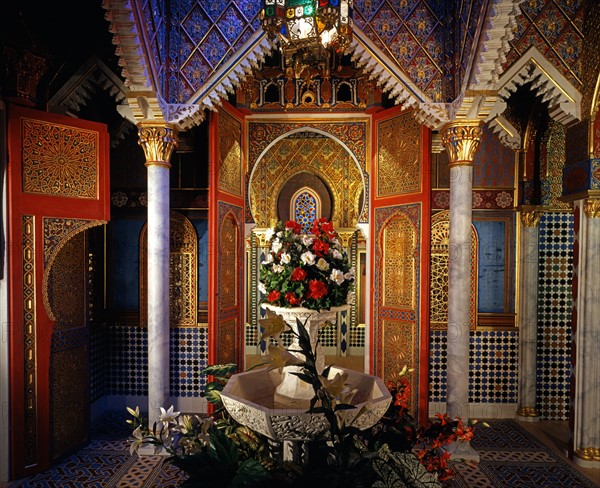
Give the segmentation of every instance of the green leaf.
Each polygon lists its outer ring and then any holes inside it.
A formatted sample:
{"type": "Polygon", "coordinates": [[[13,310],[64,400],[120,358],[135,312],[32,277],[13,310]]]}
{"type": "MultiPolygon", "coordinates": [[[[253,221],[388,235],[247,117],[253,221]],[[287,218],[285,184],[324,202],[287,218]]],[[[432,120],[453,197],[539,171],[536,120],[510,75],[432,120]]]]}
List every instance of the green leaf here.
{"type": "Polygon", "coordinates": [[[226,379],[237,371],[237,364],[233,363],[229,363],[225,364],[210,365],[204,368],[200,372],[201,374],[215,376],[213,377],[219,378],[226,379]]]}
{"type": "Polygon", "coordinates": [[[236,471],[239,459],[239,455],[235,443],[216,427],[209,428],[210,442],[209,456],[218,463],[226,470],[232,472],[236,471]]]}
{"type": "Polygon", "coordinates": [[[263,483],[271,478],[271,475],[256,459],[250,458],[240,464],[237,474],[234,477],[229,486],[233,488],[242,487],[259,486],[263,483]]]}

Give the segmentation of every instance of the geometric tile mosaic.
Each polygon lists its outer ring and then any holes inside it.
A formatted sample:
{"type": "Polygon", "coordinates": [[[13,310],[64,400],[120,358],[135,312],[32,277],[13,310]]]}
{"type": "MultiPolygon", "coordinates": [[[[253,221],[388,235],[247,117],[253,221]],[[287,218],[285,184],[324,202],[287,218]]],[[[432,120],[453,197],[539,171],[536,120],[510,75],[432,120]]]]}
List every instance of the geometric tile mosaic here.
{"type": "MultiPolygon", "coordinates": [[[[478,330],[470,332],[469,389],[469,402],[478,403],[516,403],[518,392],[518,332],[514,330],[506,331],[493,331],[478,330]]],[[[447,346],[446,331],[431,331],[430,354],[430,397],[429,402],[444,402],[446,398],[446,376],[447,346]]]]}
{"type": "Polygon", "coordinates": [[[572,326],[572,292],[571,288],[573,235],[573,215],[566,213],[543,213],[540,219],[539,228],[539,251],[537,369],[537,399],[542,419],[561,420],[568,418],[570,378],[570,350],[572,326]]]}
{"type": "MultiPolygon", "coordinates": [[[[187,475],[166,461],[164,456],[145,456],[129,455],[129,429],[125,433],[127,413],[119,412],[110,412],[92,427],[92,441],[85,447],[43,473],[6,484],[7,488],[71,487],[76,488],[175,488],[183,485],[187,475]],[[104,439],[103,432],[117,424],[121,423],[117,430],[121,435],[121,439],[108,441],[104,439]]],[[[490,427],[477,429],[472,444],[482,458],[478,464],[457,462],[452,464],[458,475],[442,483],[444,488],[496,488],[519,487],[554,488],[592,488],[598,485],[573,468],[554,451],[536,439],[515,421],[507,419],[488,419],[490,427]]]]}
{"type": "Polygon", "coordinates": [[[471,443],[480,456],[480,461],[476,465],[459,462],[453,465],[457,476],[443,483],[445,488],[472,487],[497,487],[590,488],[599,486],[570,466],[554,451],[538,440],[512,419],[488,420],[490,428],[478,428],[471,443]]]}
{"type": "MultiPolygon", "coordinates": [[[[107,361],[101,365],[103,373],[106,377],[105,395],[132,395],[136,396],[147,395],[148,371],[148,350],[147,329],[134,326],[113,326],[105,328],[108,336],[106,353],[107,361]]],[[[195,327],[170,328],[170,395],[177,397],[199,397],[206,384],[206,379],[199,371],[207,365],[208,349],[208,339],[207,328],[195,327]]]]}
{"type": "MultiPolygon", "coordinates": [[[[320,334],[319,339],[322,347],[334,348],[338,348],[337,331],[336,324],[322,327],[319,332],[320,334]]],[[[364,326],[351,326],[349,332],[349,348],[363,348],[365,344],[365,330],[364,326]]],[[[248,323],[245,329],[245,344],[249,352],[254,350],[257,346],[258,335],[256,326],[248,323]]],[[[292,339],[290,332],[284,332],[281,336],[282,343],[286,347],[290,346],[292,339]]]]}

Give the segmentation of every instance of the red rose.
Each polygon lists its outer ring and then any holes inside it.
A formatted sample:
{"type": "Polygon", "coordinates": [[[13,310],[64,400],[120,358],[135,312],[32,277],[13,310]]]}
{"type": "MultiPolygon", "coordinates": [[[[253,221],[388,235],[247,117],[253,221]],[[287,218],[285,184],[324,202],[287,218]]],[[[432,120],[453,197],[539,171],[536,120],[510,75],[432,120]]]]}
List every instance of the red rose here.
{"type": "Polygon", "coordinates": [[[334,232],[334,228],[332,222],[326,222],[328,221],[321,223],[321,230],[329,234],[333,234],[334,232]]]}
{"type": "Polygon", "coordinates": [[[285,225],[286,228],[292,230],[294,234],[300,234],[301,232],[301,227],[296,221],[292,220],[288,220],[285,225]]]}
{"type": "Polygon", "coordinates": [[[312,250],[316,253],[315,254],[320,257],[321,257],[327,254],[327,253],[329,249],[329,244],[324,241],[318,239],[313,242],[312,250]]]}
{"type": "Polygon", "coordinates": [[[287,294],[286,292],[285,298],[291,306],[292,305],[299,305],[301,301],[299,300],[301,299],[297,298],[293,292],[288,292],[287,294]]]}
{"type": "Polygon", "coordinates": [[[319,280],[310,280],[309,285],[309,290],[306,296],[313,299],[319,299],[328,294],[328,290],[326,284],[319,280]]]}
{"type": "Polygon", "coordinates": [[[293,281],[302,281],[306,280],[307,276],[307,273],[301,268],[296,267],[298,268],[295,268],[291,275],[290,280],[293,281]]]}
{"type": "Polygon", "coordinates": [[[278,300],[279,300],[281,294],[279,291],[275,290],[272,290],[267,297],[267,300],[272,303],[278,300]]]}

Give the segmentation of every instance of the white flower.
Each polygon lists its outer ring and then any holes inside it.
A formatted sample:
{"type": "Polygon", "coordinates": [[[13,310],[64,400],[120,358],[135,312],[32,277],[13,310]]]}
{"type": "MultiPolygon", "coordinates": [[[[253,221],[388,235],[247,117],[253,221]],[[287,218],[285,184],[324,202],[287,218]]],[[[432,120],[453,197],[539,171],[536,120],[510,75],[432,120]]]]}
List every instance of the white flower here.
{"type": "Polygon", "coordinates": [[[144,437],[141,430],[141,426],[139,426],[133,431],[132,435],[133,437],[132,442],[130,448],[130,454],[132,454],[137,451],[139,447],[145,447],[146,443],[144,441],[144,437]]]}
{"type": "Polygon", "coordinates": [[[307,235],[308,234],[303,234],[302,237],[302,241],[303,245],[308,247],[309,246],[313,243],[313,238],[307,235]]]}
{"type": "Polygon", "coordinates": [[[319,269],[323,271],[327,271],[329,268],[329,263],[323,258],[319,258],[316,265],[318,269],[319,269]]]}
{"type": "Polygon", "coordinates": [[[284,270],[284,266],[283,266],[279,264],[274,264],[272,268],[273,272],[278,273],[282,273],[284,270]]]}
{"type": "Polygon", "coordinates": [[[265,237],[266,241],[270,241],[273,237],[275,234],[275,232],[273,228],[268,228],[265,234],[265,237]]]}
{"type": "Polygon", "coordinates": [[[344,278],[349,281],[354,279],[355,275],[355,268],[353,267],[351,267],[348,272],[344,275],[344,278]]]}
{"type": "Polygon", "coordinates": [[[291,260],[291,256],[287,253],[283,252],[285,253],[282,253],[280,259],[282,264],[289,264],[291,260]]]}
{"type": "Polygon", "coordinates": [[[271,252],[277,253],[280,251],[283,246],[283,245],[279,239],[275,239],[272,244],[271,250],[273,251],[271,252]]]}
{"type": "Polygon", "coordinates": [[[278,238],[279,236],[279,238],[283,236],[283,231],[280,231],[276,234],[278,238]]]}
{"type": "Polygon", "coordinates": [[[341,271],[337,269],[333,269],[330,275],[330,279],[335,282],[339,285],[345,280],[344,273],[341,271]]]}
{"type": "Polygon", "coordinates": [[[267,290],[265,286],[262,282],[259,282],[258,285],[259,290],[262,294],[266,294],[267,292],[267,290]]]}
{"type": "Polygon", "coordinates": [[[339,246],[339,240],[335,237],[334,237],[330,239],[330,242],[337,246],[338,244],[339,246]]]}
{"type": "Polygon", "coordinates": [[[339,250],[335,249],[334,248],[331,252],[332,255],[334,259],[338,259],[339,260],[343,259],[343,256],[339,250]]]}
{"type": "Polygon", "coordinates": [[[352,291],[348,293],[347,298],[347,304],[350,305],[354,305],[355,303],[356,297],[355,292],[352,291]]]}
{"type": "Polygon", "coordinates": [[[176,412],[174,411],[174,407],[173,405],[167,410],[166,410],[162,407],[160,407],[161,414],[160,419],[160,421],[167,424],[172,423],[177,423],[175,419],[179,416],[180,412],[176,412]]]}
{"type": "Polygon", "coordinates": [[[274,259],[272,254],[269,253],[262,262],[263,265],[266,265],[272,263],[274,259]]]}
{"type": "Polygon", "coordinates": [[[307,251],[300,256],[301,260],[304,264],[310,265],[314,265],[316,256],[312,253],[309,251],[307,251]]]}

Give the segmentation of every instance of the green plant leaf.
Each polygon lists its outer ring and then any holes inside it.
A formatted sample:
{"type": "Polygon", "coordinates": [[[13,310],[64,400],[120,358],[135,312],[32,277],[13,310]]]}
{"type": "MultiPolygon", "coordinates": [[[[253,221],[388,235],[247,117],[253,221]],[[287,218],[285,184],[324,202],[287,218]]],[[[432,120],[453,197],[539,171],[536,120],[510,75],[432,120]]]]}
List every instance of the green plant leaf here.
{"type": "Polygon", "coordinates": [[[225,470],[231,472],[235,472],[238,466],[239,456],[235,443],[216,427],[209,428],[210,442],[209,456],[215,461],[225,470]]]}
{"type": "Polygon", "coordinates": [[[271,478],[269,473],[256,459],[250,458],[241,463],[237,472],[230,484],[231,488],[259,486],[263,483],[271,478]]]}
{"type": "Polygon", "coordinates": [[[210,365],[204,368],[200,372],[201,374],[215,376],[213,377],[225,380],[231,375],[237,371],[237,364],[233,363],[228,363],[225,364],[210,365]]]}

